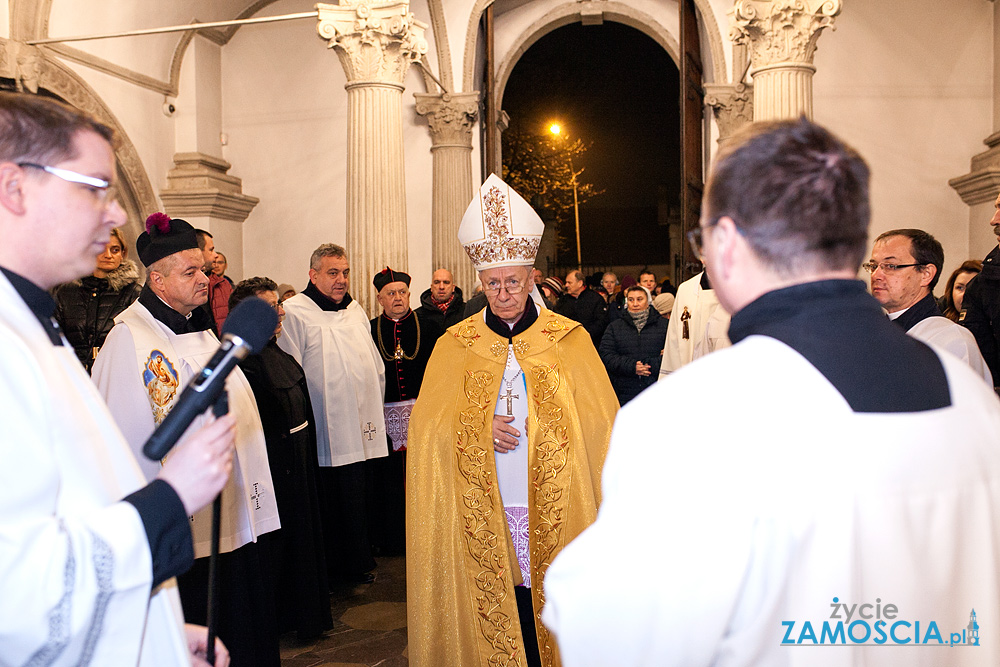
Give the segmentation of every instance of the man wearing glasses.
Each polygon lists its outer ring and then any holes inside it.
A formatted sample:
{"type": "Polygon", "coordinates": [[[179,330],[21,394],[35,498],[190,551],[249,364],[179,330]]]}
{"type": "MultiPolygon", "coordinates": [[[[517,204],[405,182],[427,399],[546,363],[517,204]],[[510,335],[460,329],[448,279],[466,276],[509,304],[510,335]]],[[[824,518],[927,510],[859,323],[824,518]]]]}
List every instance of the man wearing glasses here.
{"type": "Polygon", "coordinates": [[[702,225],[704,263],[723,307],[733,314],[729,334],[734,346],[691,363],[625,405],[617,419],[604,472],[605,497],[597,521],[558,556],[548,572],[544,620],[557,637],[564,665],[698,666],[705,665],[1000,665],[1000,644],[974,638],[1000,635],[1000,582],[996,576],[1000,497],[1000,401],[965,363],[908,335],[889,321],[856,274],[866,251],[869,222],[868,167],[858,154],[826,130],[804,119],[754,124],[720,151],[705,191],[702,225]],[[655,560],[655,571],[638,583],[622,579],[621,565],[645,553],[655,560]],[[660,411],[677,415],[668,431],[646,417],[660,411]]]}
{"type": "Polygon", "coordinates": [[[531,297],[531,270],[544,224],[529,205],[494,174],[489,177],[466,211],[458,235],[479,274],[489,306],[451,327],[436,343],[411,417],[407,459],[407,596],[409,658],[413,667],[461,667],[496,663],[502,654],[504,664],[555,666],[558,658],[554,640],[537,620],[544,604],[543,579],[550,560],[594,519],[600,500],[600,478],[607,441],[618,403],[603,365],[584,326],[540,306],[531,297]]]}
{"type": "MultiPolygon", "coordinates": [[[[87,115],[48,98],[0,92],[0,246],[0,403],[4,408],[0,444],[0,588],[0,651],[4,664],[161,666],[183,664],[204,665],[205,629],[183,628],[174,577],[191,567],[193,543],[187,517],[211,502],[232,471],[234,417],[226,416],[193,433],[175,449],[147,485],[121,432],[52,317],[56,306],[46,290],[94,272],[98,253],[107,246],[112,228],[125,224],[126,216],[115,197],[113,131],[87,115]]],[[[228,664],[228,654],[220,647],[218,666],[228,664]]]]}
{"type": "Polygon", "coordinates": [[[882,233],[874,242],[871,257],[863,266],[871,275],[870,283],[872,294],[888,313],[888,317],[910,335],[947,351],[962,359],[987,382],[989,386],[993,386],[993,379],[973,336],[968,330],[946,318],[941,314],[933,295],[944,261],[944,253],[941,244],[931,235],[919,229],[898,229],[882,233]]]}

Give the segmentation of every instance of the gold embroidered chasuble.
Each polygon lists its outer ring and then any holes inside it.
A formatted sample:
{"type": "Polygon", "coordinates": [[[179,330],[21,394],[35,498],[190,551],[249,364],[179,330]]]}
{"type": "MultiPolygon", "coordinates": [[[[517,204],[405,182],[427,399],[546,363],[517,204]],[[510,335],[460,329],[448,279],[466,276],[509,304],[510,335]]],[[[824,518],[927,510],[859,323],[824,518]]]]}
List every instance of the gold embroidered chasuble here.
{"type": "MultiPolygon", "coordinates": [[[[433,350],[410,422],[407,467],[407,580],[409,659],[414,667],[509,667],[526,665],[514,590],[521,576],[498,487],[492,440],[492,419],[508,355],[508,341],[488,328],[481,312],[449,328],[433,350]]],[[[577,323],[542,308],[536,323],[513,339],[513,352],[524,373],[528,394],[528,511],[533,604],[542,665],[560,666],[556,642],[540,622],[545,571],[561,549],[595,520],[600,500],[600,476],[618,403],[603,365],[586,330],[577,323]]]]}

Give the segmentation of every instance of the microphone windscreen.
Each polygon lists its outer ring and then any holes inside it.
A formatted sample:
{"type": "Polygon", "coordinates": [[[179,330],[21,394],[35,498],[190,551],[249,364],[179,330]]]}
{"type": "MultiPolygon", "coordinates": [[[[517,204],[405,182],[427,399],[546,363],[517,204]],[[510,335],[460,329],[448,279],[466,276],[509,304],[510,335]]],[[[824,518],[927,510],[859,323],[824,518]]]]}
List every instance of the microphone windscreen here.
{"type": "Polygon", "coordinates": [[[236,306],[228,315],[225,321],[221,332],[221,336],[228,334],[240,337],[248,343],[252,350],[252,354],[259,354],[273,335],[278,323],[278,316],[276,311],[264,301],[257,297],[249,297],[239,302],[236,306]]]}

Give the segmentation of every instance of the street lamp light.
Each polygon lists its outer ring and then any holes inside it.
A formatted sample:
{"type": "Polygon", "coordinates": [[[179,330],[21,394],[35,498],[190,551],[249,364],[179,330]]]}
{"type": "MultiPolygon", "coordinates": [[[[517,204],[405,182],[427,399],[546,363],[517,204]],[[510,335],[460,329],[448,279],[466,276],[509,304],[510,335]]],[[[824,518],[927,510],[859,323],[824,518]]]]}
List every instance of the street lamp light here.
{"type": "MultiPolygon", "coordinates": [[[[568,154],[568,160],[571,173],[571,183],[573,188],[575,224],[576,246],[578,265],[578,270],[582,270],[581,248],[580,241],[580,229],[578,199],[577,176],[572,161],[572,156],[568,154]]],[[[550,124],[549,131],[554,137],[559,138],[562,130],[561,126],[557,123],[550,124]]]]}

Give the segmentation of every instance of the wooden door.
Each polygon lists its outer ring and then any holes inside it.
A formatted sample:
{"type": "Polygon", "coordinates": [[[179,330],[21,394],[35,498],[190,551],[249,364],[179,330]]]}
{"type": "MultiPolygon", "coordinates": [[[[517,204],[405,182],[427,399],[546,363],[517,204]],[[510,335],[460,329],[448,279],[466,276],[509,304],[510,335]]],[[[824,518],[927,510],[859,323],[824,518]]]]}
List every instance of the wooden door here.
{"type": "Polygon", "coordinates": [[[703,114],[704,104],[703,73],[697,15],[693,0],[679,0],[680,6],[681,60],[680,83],[681,133],[681,226],[680,253],[674,250],[675,262],[675,279],[678,283],[691,277],[701,270],[701,265],[686,239],[687,232],[698,225],[703,191],[703,114]]]}

